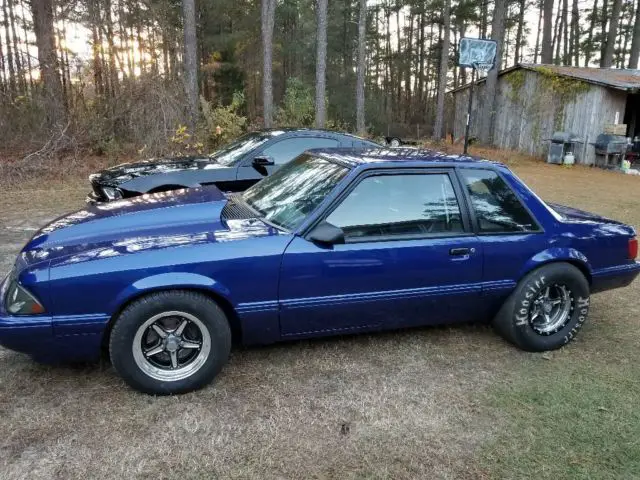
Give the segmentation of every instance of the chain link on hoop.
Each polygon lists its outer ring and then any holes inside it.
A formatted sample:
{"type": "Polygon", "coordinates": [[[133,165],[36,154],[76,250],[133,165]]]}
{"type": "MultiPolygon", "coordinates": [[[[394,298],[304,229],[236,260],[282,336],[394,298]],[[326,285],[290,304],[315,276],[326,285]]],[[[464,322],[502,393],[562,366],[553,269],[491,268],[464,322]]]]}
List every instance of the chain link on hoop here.
{"type": "Polygon", "coordinates": [[[493,63],[491,62],[476,62],[478,63],[474,63],[474,66],[476,70],[477,70],[479,74],[481,73],[485,75],[486,76],[489,70],[493,67],[493,63]]]}

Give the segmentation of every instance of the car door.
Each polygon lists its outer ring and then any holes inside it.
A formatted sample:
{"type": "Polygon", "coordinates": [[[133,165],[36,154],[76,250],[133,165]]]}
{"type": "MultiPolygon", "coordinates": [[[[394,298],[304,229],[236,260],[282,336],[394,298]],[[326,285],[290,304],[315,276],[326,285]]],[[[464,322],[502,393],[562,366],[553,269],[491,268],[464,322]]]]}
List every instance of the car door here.
{"type": "Polygon", "coordinates": [[[237,180],[245,184],[247,189],[252,184],[273,173],[276,169],[292,160],[307,150],[317,148],[333,148],[339,146],[339,141],[335,139],[322,137],[298,136],[281,139],[269,144],[265,147],[249,156],[242,163],[237,172],[237,180]],[[268,157],[272,159],[274,164],[256,168],[251,162],[257,157],[268,157]]]}
{"type": "Polygon", "coordinates": [[[533,214],[526,206],[526,197],[534,194],[521,187],[517,194],[510,184],[496,170],[485,168],[459,168],[459,177],[469,199],[473,222],[483,249],[484,260],[487,267],[483,274],[483,306],[489,315],[494,314],[515,287],[528,263],[533,257],[545,251],[549,246],[542,227],[533,214]]]}
{"type": "Polygon", "coordinates": [[[471,319],[480,299],[482,267],[482,254],[479,239],[472,233],[456,178],[450,170],[408,170],[370,172],[353,182],[347,192],[328,210],[323,219],[343,229],[346,243],[324,247],[299,236],[294,238],[283,255],[279,291],[281,332],[284,337],[408,326],[471,319]]]}

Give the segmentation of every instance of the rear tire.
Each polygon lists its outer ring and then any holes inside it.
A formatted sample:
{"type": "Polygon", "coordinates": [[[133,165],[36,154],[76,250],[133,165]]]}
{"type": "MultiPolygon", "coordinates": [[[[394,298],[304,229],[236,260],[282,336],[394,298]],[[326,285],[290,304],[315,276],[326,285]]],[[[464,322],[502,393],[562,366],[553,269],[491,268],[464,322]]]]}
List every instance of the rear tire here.
{"type": "Polygon", "coordinates": [[[150,294],[132,302],[117,318],[110,335],[109,351],[112,364],[121,377],[133,388],[145,393],[160,395],[183,393],[202,388],[213,380],[227,362],[231,347],[231,330],[225,314],[213,300],[199,293],[188,291],[175,290],[150,294]]]}
{"type": "Polygon", "coordinates": [[[588,282],[582,272],[573,265],[563,262],[545,265],[531,272],[521,280],[514,291],[505,302],[492,323],[497,332],[507,340],[524,350],[537,352],[558,349],[573,340],[588,317],[590,295],[588,282]]]}

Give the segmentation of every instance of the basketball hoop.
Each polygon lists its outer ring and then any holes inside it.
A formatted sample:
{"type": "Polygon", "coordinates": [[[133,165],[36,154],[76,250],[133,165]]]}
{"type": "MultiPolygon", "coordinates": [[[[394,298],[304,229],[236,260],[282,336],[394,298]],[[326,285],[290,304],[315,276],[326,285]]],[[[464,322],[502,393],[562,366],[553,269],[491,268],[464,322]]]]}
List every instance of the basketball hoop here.
{"type": "Polygon", "coordinates": [[[493,40],[464,37],[460,39],[459,48],[459,66],[472,68],[471,82],[469,89],[469,96],[465,130],[464,154],[468,153],[469,134],[471,126],[474,87],[477,77],[476,72],[486,75],[495,66],[495,62],[497,50],[497,43],[493,40]]]}
{"type": "Polygon", "coordinates": [[[459,48],[459,66],[470,67],[480,70],[481,65],[484,69],[487,64],[491,69],[494,65],[497,51],[497,44],[494,40],[464,37],[460,39],[459,48]]]}

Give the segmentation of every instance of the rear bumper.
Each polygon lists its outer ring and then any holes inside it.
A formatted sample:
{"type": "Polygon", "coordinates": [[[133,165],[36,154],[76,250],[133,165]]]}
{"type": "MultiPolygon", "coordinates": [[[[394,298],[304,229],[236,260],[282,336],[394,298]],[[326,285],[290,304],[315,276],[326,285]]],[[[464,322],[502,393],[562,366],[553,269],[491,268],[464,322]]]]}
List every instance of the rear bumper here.
{"type": "Polygon", "coordinates": [[[625,287],[632,283],[637,278],[640,273],[640,262],[636,261],[623,265],[618,265],[592,271],[592,279],[591,292],[596,293],[617,288],[625,287]]]}

